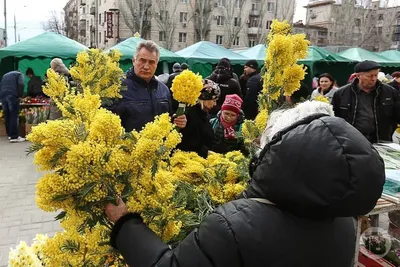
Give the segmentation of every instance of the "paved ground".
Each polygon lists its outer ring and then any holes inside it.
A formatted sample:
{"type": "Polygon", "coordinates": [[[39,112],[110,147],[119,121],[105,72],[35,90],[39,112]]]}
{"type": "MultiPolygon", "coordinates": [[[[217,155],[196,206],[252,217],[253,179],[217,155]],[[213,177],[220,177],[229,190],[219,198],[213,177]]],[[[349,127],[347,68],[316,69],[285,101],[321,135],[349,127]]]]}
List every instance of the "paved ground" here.
{"type": "Polygon", "coordinates": [[[10,144],[6,138],[0,137],[0,267],[7,266],[9,250],[22,240],[26,240],[29,245],[37,233],[48,233],[50,237],[60,228],[58,222],[54,222],[54,217],[56,214],[44,212],[37,208],[34,199],[35,189],[35,185],[41,175],[32,164],[33,156],[26,156],[25,150],[29,146],[29,142],[14,144],[10,144]]]}

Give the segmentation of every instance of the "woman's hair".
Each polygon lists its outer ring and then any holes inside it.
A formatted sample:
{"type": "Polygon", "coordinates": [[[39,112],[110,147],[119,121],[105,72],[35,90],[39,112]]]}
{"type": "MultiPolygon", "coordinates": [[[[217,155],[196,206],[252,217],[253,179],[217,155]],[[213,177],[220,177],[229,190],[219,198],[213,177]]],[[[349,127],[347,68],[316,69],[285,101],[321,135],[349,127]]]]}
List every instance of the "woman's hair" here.
{"type": "Polygon", "coordinates": [[[324,73],[320,75],[318,79],[318,86],[320,86],[320,79],[326,77],[324,78],[328,78],[332,83],[329,89],[332,89],[336,84],[336,82],[332,75],[331,75],[328,73],[324,73]]]}

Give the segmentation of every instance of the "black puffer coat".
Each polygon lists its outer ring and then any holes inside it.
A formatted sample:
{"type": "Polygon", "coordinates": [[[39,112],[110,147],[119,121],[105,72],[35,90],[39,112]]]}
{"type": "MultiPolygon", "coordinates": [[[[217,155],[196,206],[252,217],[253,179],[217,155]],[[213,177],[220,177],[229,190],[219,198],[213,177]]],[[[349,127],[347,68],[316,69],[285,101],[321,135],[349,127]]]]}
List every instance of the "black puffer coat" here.
{"type": "Polygon", "coordinates": [[[216,115],[221,109],[222,104],[225,100],[226,95],[235,94],[236,94],[241,97],[242,93],[240,87],[239,82],[233,78],[233,76],[232,71],[229,70],[223,67],[217,67],[214,71],[207,79],[209,79],[218,84],[220,88],[221,92],[221,93],[217,101],[217,105],[210,111],[210,113],[216,115]]]}
{"type": "Polygon", "coordinates": [[[266,152],[254,174],[245,198],[236,200],[221,206],[205,219],[198,229],[193,232],[173,251],[142,223],[138,215],[130,214],[120,219],[113,228],[112,242],[122,254],[130,266],[137,267],[157,266],[162,267],[259,267],[263,266],[274,267],[350,267],[354,255],[355,231],[353,216],[366,214],[373,208],[382,191],[385,177],[383,161],[367,140],[354,128],[342,119],[331,117],[322,117],[308,124],[300,125],[283,135],[281,139],[266,152]],[[268,205],[249,198],[266,198],[277,205],[268,205]]]}

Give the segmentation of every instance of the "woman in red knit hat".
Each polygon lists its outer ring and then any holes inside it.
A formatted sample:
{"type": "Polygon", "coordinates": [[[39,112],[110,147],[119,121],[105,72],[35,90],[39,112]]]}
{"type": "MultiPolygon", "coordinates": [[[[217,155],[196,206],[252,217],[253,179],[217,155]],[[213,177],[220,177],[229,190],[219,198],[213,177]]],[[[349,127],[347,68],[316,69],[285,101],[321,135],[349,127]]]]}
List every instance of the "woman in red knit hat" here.
{"type": "Polygon", "coordinates": [[[243,140],[241,137],[241,133],[242,125],[245,119],[244,114],[241,108],[243,101],[237,94],[230,94],[232,95],[227,95],[221,107],[221,111],[217,115],[217,117],[210,120],[212,126],[214,131],[214,137],[213,144],[211,150],[218,153],[226,153],[231,151],[238,150],[244,151],[244,147],[243,140]]]}

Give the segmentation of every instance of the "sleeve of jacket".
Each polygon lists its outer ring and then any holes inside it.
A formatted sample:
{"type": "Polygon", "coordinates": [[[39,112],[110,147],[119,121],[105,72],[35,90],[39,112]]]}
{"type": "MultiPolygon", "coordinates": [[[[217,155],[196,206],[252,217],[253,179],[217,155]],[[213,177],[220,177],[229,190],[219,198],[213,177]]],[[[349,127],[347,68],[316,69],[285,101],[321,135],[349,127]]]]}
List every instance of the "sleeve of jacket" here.
{"type": "Polygon", "coordinates": [[[317,94],[317,89],[313,91],[311,95],[310,100],[314,100],[317,94]]]}
{"type": "Polygon", "coordinates": [[[129,214],[120,219],[114,227],[112,236],[113,244],[121,253],[129,266],[140,267],[146,267],[150,266],[161,267],[226,267],[224,266],[234,267],[241,266],[241,260],[236,241],[233,232],[225,218],[219,214],[213,213],[206,218],[201,224],[199,228],[193,231],[173,250],[166,244],[139,219],[137,215],[129,214]]]}
{"type": "Polygon", "coordinates": [[[334,113],[335,116],[338,117],[340,116],[340,91],[338,90],[336,90],[333,96],[332,101],[331,103],[333,107],[334,113]]]}
{"type": "Polygon", "coordinates": [[[234,90],[236,94],[242,98],[243,97],[240,85],[238,81],[236,79],[232,78],[232,81],[233,79],[235,85],[234,90]]]}
{"type": "Polygon", "coordinates": [[[393,90],[394,98],[393,96],[394,107],[395,111],[394,109],[395,119],[397,124],[400,124],[400,92],[395,89],[393,90]]]}

